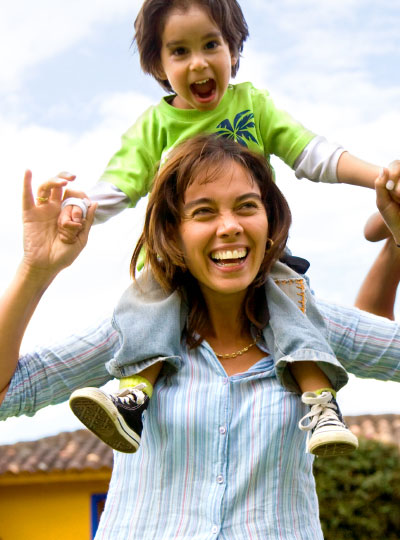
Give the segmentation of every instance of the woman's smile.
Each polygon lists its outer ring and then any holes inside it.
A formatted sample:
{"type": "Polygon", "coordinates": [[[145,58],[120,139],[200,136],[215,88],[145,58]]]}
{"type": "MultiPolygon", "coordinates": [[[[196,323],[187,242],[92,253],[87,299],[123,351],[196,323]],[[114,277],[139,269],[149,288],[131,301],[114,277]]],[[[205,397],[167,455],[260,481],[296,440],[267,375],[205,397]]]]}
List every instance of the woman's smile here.
{"type": "Polygon", "coordinates": [[[220,250],[216,250],[209,255],[211,259],[217,266],[225,268],[230,268],[235,267],[244,263],[248,254],[248,248],[237,248],[239,249],[220,250]]]}

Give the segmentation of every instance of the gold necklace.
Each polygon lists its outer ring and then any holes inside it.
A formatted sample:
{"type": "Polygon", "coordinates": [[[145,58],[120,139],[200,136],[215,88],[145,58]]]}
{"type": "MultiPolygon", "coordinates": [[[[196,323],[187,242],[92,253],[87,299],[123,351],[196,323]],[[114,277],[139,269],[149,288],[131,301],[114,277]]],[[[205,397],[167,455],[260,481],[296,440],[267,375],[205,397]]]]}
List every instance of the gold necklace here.
{"type": "Polygon", "coordinates": [[[261,331],[259,331],[253,341],[248,345],[238,351],[232,353],[228,353],[224,354],[216,353],[217,358],[224,359],[235,358],[244,354],[251,348],[256,344],[261,335],[261,331]]]}

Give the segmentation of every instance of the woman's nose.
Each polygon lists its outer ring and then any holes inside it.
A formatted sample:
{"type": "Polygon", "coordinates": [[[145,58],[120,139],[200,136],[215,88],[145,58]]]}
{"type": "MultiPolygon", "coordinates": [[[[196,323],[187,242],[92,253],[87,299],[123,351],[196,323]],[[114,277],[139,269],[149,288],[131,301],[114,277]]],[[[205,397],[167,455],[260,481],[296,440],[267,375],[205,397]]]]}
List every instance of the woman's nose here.
{"type": "Polygon", "coordinates": [[[236,216],[231,214],[227,214],[229,215],[224,215],[220,218],[217,230],[217,235],[226,237],[227,236],[235,236],[243,232],[243,228],[240,223],[236,216]]]}

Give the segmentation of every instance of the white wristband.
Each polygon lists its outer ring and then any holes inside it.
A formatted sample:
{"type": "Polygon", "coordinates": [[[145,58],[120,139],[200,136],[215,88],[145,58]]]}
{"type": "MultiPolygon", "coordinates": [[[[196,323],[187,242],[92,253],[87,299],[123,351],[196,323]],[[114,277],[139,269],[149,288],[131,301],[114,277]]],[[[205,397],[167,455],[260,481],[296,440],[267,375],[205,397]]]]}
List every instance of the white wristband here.
{"type": "Polygon", "coordinates": [[[82,215],[83,219],[85,219],[87,215],[88,208],[90,207],[90,201],[87,199],[83,199],[75,197],[71,197],[66,199],[62,202],[61,208],[63,209],[67,206],[78,206],[82,211],[82,215]]]}

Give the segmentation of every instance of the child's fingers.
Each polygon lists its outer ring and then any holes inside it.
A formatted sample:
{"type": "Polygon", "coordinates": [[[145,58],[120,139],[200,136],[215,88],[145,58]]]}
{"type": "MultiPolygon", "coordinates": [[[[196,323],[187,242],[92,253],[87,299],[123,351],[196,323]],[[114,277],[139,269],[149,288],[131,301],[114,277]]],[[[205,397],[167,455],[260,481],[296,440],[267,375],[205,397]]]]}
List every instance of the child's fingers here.
{"type": "Polygon", "coordinates": [[[71,217],[72,221],[76,223],[82,223],[83,219],[83,212],[81,208],[77,206],[72,206],[71,217]]]}

